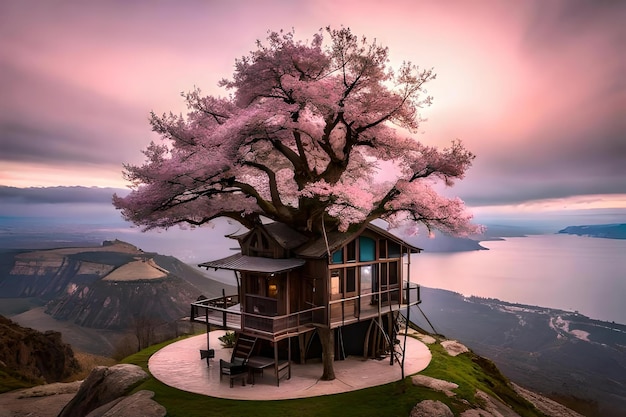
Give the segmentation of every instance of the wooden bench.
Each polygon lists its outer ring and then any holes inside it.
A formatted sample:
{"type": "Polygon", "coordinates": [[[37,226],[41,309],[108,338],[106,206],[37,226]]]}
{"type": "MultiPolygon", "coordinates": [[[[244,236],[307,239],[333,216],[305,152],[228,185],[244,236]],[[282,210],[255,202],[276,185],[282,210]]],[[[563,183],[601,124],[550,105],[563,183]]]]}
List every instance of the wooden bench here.
{"type": "Polygon", "coordinates": [[[259,373],[263,376],[263,370],[269,367],[274,365],[274,359],[266,357],[259,356],[255,356],[248,359],[248,363],[250,378],[252,385],[256,384],[255,383],[255,374],[259,373]]]}
{"type": "Polygon", "coordinates": [[[277,368],[277,373],[276,378],[277,386],[279,386],[280,379],[281,379],[286,376],[287,376],[287,380],[291,378],[291,366],[289,361],[283,360],[284,361],[279,361],[277,368]],[[280,373],[280,372],[285,371],[283,370],[287,370],[287,371],[281,378],[280,373]]]}
{"type": "Polygon", "coordinates": [[[272,358],[260,356],[254,356],[249,358],[247,363],[249,371],[249,380],[254,386],[255,382],[255,375],[260,373],[262,377],[265,369],[275,368],[276,376],[276,381],[278,387],[281,378],[287,375],[289,380],[291,372],[289,361],[283,360],[278,362],[277,367],[275,360],[272,358]],[[288,371],[281,377],[280,373],[285,370],[288,371]]]}

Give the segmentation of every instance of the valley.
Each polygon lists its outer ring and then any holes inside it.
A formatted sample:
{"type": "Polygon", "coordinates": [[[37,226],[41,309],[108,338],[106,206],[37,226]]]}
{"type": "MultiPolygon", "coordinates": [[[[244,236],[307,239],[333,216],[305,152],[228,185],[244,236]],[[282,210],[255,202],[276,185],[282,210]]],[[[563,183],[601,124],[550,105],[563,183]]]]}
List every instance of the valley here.
{"type": "MultiPolygon", "coordinates": [[[[51,330],[62,333],[64,341],[78,351],[106,356],[121,355],[120,346],[126,346],[130,353],[148,344],[184,333],[203,330],[184,319],[189,313],[189,303],[200,295],[211,297],[234,291],[231,277],[222,275],[211,276],[173,257],[146,252],[124,242],[112,241],[96,247],[62,248],[51,250],[6,250],[0,254],[0,312],[22,326],[44,331],[51,330]]],[[[478,354],[492,360],[505,375],[518,384],[558,400],[590,416],[620,416],[626,409],[626,326],[592,319],[571,311],[511,303],[491,298],[469,297],[446,290],[422,287],[420,309],[411,310],[410,319],[424,329],[462,342],[478,354]]]]}
{"type": "Polygon", "coordinates": [[[410,319],[426,330],[432,331],[431,323],[437,333],[458,340],[480,355],[492,360],[505,375],[515,382],[527,388],[558,400],[580,412],[586,411],[585,415],[620,416],[626,412],[626,325],[594,320],[578,313],[557,309],[510,303],[495,299],[465,296],[450,291],[421,287],[422,301],[419,309],[412,309],[410,319]]]}

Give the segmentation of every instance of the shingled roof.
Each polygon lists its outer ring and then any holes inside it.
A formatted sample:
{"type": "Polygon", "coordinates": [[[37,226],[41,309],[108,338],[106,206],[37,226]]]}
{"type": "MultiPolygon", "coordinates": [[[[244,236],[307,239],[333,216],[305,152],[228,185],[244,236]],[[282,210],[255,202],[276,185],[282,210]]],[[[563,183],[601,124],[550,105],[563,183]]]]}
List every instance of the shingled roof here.
{"type": "Polygon", "coordinates": [[[198,265],[200,267],[241,271],[248,272],[271,273],[278,273],[288,271],[304,265],[305,261],[302,259],[291,258],[285,259],[278,259],[248,256],[240,254],[236,254],[228,257],[203,263],[198,265]]]}
{"type": "MultiPolygon", "coordinates": [[[[309,239],[308,237],[291,228],[283,223],[277,222],[271,222],[273,223],[262,224],[261,227],[282,247],[289,250],[293,249],[306,243],[309,239]]],[[[236,235],[229,235],[228,237],[240,241],[246,238],[253,231],[252,230],[236,235]]]]}
{"type": "MultiPolygon", "coordinates": [[[[233,270],[249,272],[272,273],[284,272],[302,266],[305,262],[304,258],[312,258],[319,259],[335,251],[360,235],[366,229],[370,230],[400,244],[413,253],[420,253],[421,249],[409,244],[398,237],[379,227],[368,223],[358,230],[353,232],[341,232],[334,230],[321,237],[310,239],[282,223],[275,222],[262,225],[265,231],[283,247],[292,251],[298,258],[277,259],[249,256],[237,254],[224,258],[199,264],[198,267],[233,270]]],[[[251,231],[229,237],[242,241],[251,231]]]]}
{"type": "Polygon", "coordinates": [[[360,236],[364,229],[368,229],[402,245],[406,247],[413,253],[420,253],[422,249],[409,244],[400,238],[381,228],[370,223],[365,225],[357,231],[349,233],[347,232],[332,231],[326,234],[326,238],[322,237],[312,240],[293,251],[297,256],[307,258],[320,258],[324,256],[329,252],[331,253],[335,251],[352,240],[360,236]]]}

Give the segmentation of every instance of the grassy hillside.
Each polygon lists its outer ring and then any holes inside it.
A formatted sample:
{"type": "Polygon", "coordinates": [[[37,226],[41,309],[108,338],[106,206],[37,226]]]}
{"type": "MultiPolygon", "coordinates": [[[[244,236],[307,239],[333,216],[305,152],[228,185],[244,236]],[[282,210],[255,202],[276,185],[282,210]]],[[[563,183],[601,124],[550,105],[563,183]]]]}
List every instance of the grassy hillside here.
{"type": "MultiPolygon", "coordinates": [[[[572,408],[586,415],[605,417],[626,415],[626,325],[595,320],[576,313],[547,308],[509,303],[497,300],[463,296],[453,292],[422,287],[421,291],[423,302],[420,307],[440,334],[460,341],[481,356],[492,359],[506,376],[518,384],[568,404],[572,408]]],[[[424,328],[430,328],[419,311],[415,309],[411,313],[411,319],[424,328]]]]}
{"type": "MultiPolygon", "coordinates": [[[[480,400],[475,397],[476,388],[484,391],[511,405],[523,417],[540,417],[545,416],[513,391],[506,380],[493,364],[471,353],[450,357],[438,343],[430,346],[433,357],[430,366],[421,373],[460,384],[455,397],[448,397],[443,393],[412,385],[410,377],[393,383],[357,391],[333,395],[291,400],[269,401],[241,401],[216,398],[186,392],[167,386],[152,377],[141,385],[136,390],[147,389],[155,392],[155,400],[167,408],[169,417],[186,416],[184,417],[206,416],[209,409],[211,415],[272,417],[297,415],[302,417],[338,415],[345,417],[390,416],[408,416],[414,405],[425,399],[438,400],[447,404],[456,415],[465,410],[482,406],[480,400]]],[[[144,350],[127,358],[122,362],[136,364],[148,371],[147,365],[149,357],[171,341],[144,350]]]]}

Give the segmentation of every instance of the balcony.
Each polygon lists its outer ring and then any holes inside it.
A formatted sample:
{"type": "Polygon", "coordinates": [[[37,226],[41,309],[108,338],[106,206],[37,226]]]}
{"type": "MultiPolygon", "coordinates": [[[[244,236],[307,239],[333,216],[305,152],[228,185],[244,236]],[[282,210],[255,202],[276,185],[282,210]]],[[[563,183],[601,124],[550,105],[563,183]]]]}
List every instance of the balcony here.
{"type": "Polygon", "coordinates": [[[191,303],[191,313],[190,320],[233,330],[242,330],[242,325],[247,334],[255,335],[262,338],[275,341],[297,334],[312,330],[314,324],[323,324],[330,323],[332,329],[337,327],[373,317],[381,313],[392,312],[421,303],[419,285],[410,282],[401,292],[399,286],[389,286],[378,291],[337,300],[329,302],[329,307],[320,306],[286,315],[277,315],[272,300],[252,295],[247,295],[247,302],[253,312],[242,312],[238,295],[233,295],[201,300],[191,303]],[[258,305],[258,309],[253,308],[258,305]]]}
{"type": "Polygon", "coordinates": [[[286,315],[269,315],[242,312],[237,296],[232,295],[197,301],[191,304],[191,321],[200,322],[233,330],[242,330],[242,325],[247,334],[275,341],[312,329],[314,323],[323,323],[326,315],[326,308],[322,306],[309,309],[286,315]]]}
{"type": "Polygon", "coordinates": [[[420,295],[420,286],[414,283],[409,283],[400,291],[400,285],[383,286],[380,291],[374,291],[354,296],[331,301],[329,303],[329,311],[330,313],[329,322],[332,328],[338,327],[362,320],[369,319],[388,312],[397,311],[401,309],[419,304],[421,302],[420,295]]]}

